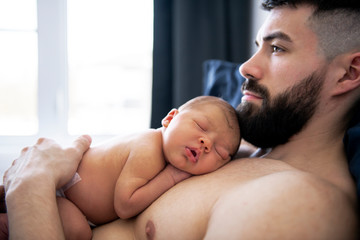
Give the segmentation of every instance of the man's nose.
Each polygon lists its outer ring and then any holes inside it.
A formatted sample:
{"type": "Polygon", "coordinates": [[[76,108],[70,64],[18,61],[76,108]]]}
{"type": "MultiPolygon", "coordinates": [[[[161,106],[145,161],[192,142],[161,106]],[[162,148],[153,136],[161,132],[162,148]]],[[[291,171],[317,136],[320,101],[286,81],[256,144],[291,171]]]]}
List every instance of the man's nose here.
{"type": "Polygon", "coordinates": [[[258,80],[262,78],[263,76],[263,69],[262,69],[265,63],[262,63],[259,53],[255,53],[253,56],[240,66],[239,71],[241,75],[245,78],[249,79],[258,80]]]}

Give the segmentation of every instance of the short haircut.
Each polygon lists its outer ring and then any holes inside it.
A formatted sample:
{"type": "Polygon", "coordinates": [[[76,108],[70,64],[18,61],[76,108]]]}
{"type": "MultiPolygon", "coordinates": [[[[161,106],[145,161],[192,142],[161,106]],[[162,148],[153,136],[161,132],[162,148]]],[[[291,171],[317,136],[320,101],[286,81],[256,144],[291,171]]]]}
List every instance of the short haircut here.
{"type": "Polygon", "coordinates": [[[287,6],[295,8],[301,5],[307,5],[314,8],[314,12],[309,21],[309,27],[315,32],[318,37],[319,43],[319,50],[321,50],[327,59],[330,61],[340,54],[355,50],[356,51],[360,50],[360,0],[263,0],[262,5],[264,9],[269,10],[283,6],[287,6]]]}

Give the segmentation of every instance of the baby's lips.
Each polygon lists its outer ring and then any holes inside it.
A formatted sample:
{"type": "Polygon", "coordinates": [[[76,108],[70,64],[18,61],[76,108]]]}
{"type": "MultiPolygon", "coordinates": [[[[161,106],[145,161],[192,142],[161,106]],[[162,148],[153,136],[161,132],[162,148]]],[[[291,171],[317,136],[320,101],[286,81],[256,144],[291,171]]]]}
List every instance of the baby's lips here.
{"type": "Polygon", "coordinates": [[[185,148],[186,150],[186,154],[191,162],[196,163],[198,161],[199,153],[197,150],[192,148],[187,147],[185,148]]]}

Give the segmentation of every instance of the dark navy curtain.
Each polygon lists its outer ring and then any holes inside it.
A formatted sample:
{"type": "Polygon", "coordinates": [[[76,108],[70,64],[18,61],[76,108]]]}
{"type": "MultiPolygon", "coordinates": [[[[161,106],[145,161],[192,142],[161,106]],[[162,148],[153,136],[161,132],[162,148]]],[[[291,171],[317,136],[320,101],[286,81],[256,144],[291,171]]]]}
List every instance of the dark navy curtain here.
{"type": "Polygon", "coordinates": [[[161,119],[174,107],[178,107],[188,100],[196,96],[202,95],[203,90],[202,75],[203,70],[202,65],[205,60],[210,59],[218,59],[241,63],[249,57],[250,52],[249,48],[251,0],[154,0],[154,34],[153,67],[152,111],[151,122],[151,128],[158,128],[161,124],[161,119]]]}

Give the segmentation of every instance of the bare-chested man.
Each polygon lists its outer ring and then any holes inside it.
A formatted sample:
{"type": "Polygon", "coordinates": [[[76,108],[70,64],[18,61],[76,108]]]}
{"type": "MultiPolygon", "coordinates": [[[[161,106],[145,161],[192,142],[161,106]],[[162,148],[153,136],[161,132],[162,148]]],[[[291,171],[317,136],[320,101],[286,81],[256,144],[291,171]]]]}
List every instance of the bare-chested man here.
{"type": "MultiPolygon", "coordinates": [[[[360,97],[360,13],[358,0],[346,1],[318,1],[312,0],[287,1],[264,0],[264,5],[271,13],[258,33],[256,41],[257,51],[240,69],[241,73],[247,79],[242,90],[245,95],[239,108],[241,132],[244,139],[258,146],[273,149],[266,153],[252,158],[244,158],[233,161],[217,171],[206,175],[189,178],[168,191],[136,218],[128,221],[119,220],[94,230],[94,239],[308,239],[357,239],[358,224],[356,191],[354,183],[349,173],[342,140],[351,115],[351,110],[360,97]]],[[[55,187],[65,183],[71,176],[63,176],[58,168],[63,156],[67,157],[65,167],[75,170],[81,155],[89,147],[89,139],[81,136],[72,148],[62,149],[50,140],[44,140],[33,147],[25,149],[7,173],[4,181],[6,186],[10,231],[14,238],[36,238],[40,235],[47,239],[61,239],[62,233],[55,202],[55,187]],[[42,210],[38,207],[39,199],[48,205],[42,210]],[[32,222],[30,216],[42,216],[32,222]],[[49,181],[35,181],[39,178],[44,178],[49,181]],[[45,226],[41,221],[47,221],[45,226]]]]}

